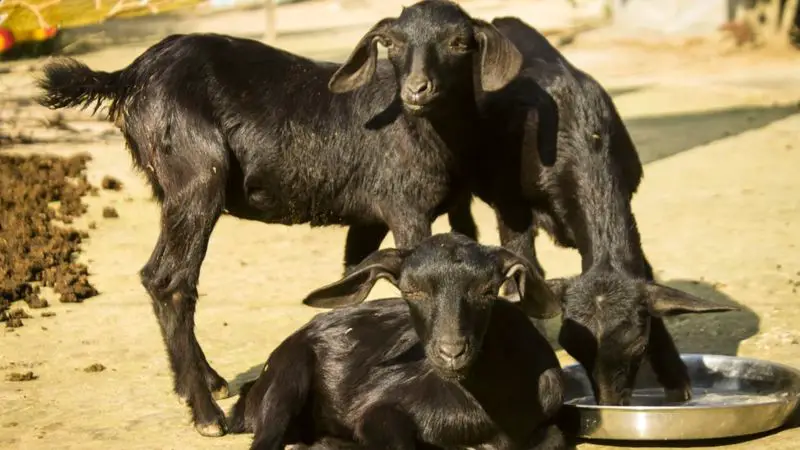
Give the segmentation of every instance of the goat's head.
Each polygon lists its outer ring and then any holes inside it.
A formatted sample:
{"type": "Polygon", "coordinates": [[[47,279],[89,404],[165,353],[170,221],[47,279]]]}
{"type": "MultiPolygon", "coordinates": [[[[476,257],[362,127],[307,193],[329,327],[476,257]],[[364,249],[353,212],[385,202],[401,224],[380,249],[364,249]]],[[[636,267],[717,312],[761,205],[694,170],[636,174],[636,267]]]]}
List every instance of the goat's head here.
{"type": "Polygon", "coordinates": [[[563,320],[559,336],[559,344],[584,367],[591,381],[597,402],[603,405],[629,405],[637,373],[650,344],[650,328],[652,318],[691,313],[702,313],[732,311],[737,308],[708,301],[682,291],[610,270],[592,269],[574,278],[549,280],[548,284],[556,297],[562,302],[563,320]]]}
{"type": "Polygon", "coordinates": [[[348,275],[339,281],[312,292],[303,302],[307,305],[330,308],[356,304],[362,302],[378,279],[384,278],[399,288],[410,310],[412,323],[424,348],[429,362],[443,377],[463,378],[478,355],[489,320],[492,306],[503,283],[519,272],[532,272],[531,279],[535,280],[546,290],[545,283],[524,259],[503,248],[484,246],[456,232],[431,236],[412,250],[385,249],[374,252],[361,263],[348,275]]]}
{"type": "Polygon", "coordinates": [[[375,73],[378,56],[377,43],[387,48],[389,60],[393,65],[398,83],[399,96],[406,110],[414,114],[423,114],[451,95],[461,95],[465,92],[473,93],[475,86],[475,63],[479,64],[480,83],[483,90],[492,91],[500,89],[510,82],[520,71],[522,56],[513,44],[488,22],[472,18],[454,2],[443,0],[425,0],[403,9],[398,18],[386,18],[378,22],[359,42],[347,60],[332,77],[329,83],[330,91],[337,93],[351,91],[367,83],[375,73]]]}

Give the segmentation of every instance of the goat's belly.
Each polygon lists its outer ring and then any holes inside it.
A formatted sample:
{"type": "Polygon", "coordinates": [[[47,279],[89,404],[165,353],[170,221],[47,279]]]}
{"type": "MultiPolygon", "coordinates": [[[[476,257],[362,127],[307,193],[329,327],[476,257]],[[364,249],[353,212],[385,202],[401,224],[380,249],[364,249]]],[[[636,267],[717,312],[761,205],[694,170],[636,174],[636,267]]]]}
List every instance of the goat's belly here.
{"type": "Polygon", "coordinates": [[[313,202],[307,200],[293,198],[285,193],[275,192],[270,192],[266,190],[251,190],[248,195],[227,195],[225,209],[228,214],[243,219],[260,221],[267,223],[289,225],[309,223],[313,226],[318,226],[342,224],[344,220],[338,215],[332,212],[315,210],[313,202]]]}

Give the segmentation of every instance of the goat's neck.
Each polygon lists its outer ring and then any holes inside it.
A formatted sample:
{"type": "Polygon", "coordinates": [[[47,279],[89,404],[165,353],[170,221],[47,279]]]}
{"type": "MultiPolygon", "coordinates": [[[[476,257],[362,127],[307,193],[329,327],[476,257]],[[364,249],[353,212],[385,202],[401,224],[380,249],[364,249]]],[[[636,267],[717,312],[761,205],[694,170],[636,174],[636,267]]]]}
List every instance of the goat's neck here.
{"type": "MultiPolygon", "coordinates": [[[[508,312],[517,313],[515,305],[510,308],[495,304],[492,308],[490,323],[484,336],[478,356],[464,378],[459,382],[460,386],[470,393],[479,403],[484,404],[489,401],[505,388],[514,386],[504,385],[503,381],[509,380],[502,368],[508,365],[509,352],[501,350],[508,345],[509,323],[514,323],[508,316],[508,312]]],[[[510,377],[512,381],[518,373],[510,377]]]]}
{"type": "Polygon", "coordinates": [[[641,239],[627,194],[622,189],[617,178],[606,170],[594,170],[588,166],[582,173],[587,175],[583,175],[577,185],[571,210],[577,212],[569,221],[580,226],[574,227],[576,242],[582,258],[582,271],[586,272],[591,268],[600,266],[635,276],[645,276],[644,256],[641,247],[641,239]]]}
{"type": "Polygon", "coordinates": [[[451,151],[462,152],[474,147],[478,133],[479,120],[478,109],[474,99],[470,98],[461,102],[449,101],[447,108],[423,117],[409,116],[408,121],[418,132],[420,138],[425,140],[432,139],[435,146],[444,146],[451,151]]]}

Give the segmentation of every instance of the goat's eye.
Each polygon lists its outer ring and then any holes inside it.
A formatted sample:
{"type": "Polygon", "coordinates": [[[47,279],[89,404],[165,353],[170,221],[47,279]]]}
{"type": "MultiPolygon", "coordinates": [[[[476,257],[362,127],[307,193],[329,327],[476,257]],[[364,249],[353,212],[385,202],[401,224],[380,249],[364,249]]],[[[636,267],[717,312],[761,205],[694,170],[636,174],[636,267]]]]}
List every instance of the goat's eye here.
{"type": "Polygon", "coordinates": [[[389,49],[393,47],[393,41],[387,38],[382,37],[380,38],[379,39],[379,43],[386,48],[389,49]]]}
{"type": "Polygon", "coordinates": [[[461,52],[465,52],[469,50],[469,44],[467,40],[460,37],[452,39],[449,45],[451,49],[457,51],[461,52]]]}

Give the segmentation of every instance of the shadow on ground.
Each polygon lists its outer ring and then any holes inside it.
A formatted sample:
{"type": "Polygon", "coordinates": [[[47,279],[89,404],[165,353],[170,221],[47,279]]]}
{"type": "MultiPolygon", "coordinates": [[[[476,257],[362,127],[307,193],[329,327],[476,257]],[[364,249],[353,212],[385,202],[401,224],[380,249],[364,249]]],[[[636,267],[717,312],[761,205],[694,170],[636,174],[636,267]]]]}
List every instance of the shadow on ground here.
{"type": "Polygon", "coordinates": [[[249,369],[236,375],[232,380],[228,380],[231,395],[238,395],[242,386],[246,383],[257,379],[264,369],[264,360],[255,365],[249,369]]]}
{"type": "Polygon", "coordinates": [[[694,113],[623,119],[637,147],[642,163],[644,164],[668,157],[720,139],[738,135],[744,132],[764,127],[774,122],[800,112],[798,104],[763,107],[755,106],[740,107],[694,113]]]}
{"type": "Polygon", "coordinates": [[[613,98],[640,91],[647,88],[649,86],[643,85],[633,86],[620,87],[612,88],[606,87],[606,90],[611,97],[613,98]]]}
{"type": "Polygon", "coordinates": [[[731,298],[712,284],[703,281],[687,280],[680,279],[663,282],[667,286],[687,292],[704,299],[725,305],[737,307],[740,311],[721,313],[699,314],[689,314],[668,318],[666,322],[678,347],[682,353],[703,353],[736,356],[741,342],[757,334],[760,328],[760,319],[754,312],[743,304],[731,298]]]}

